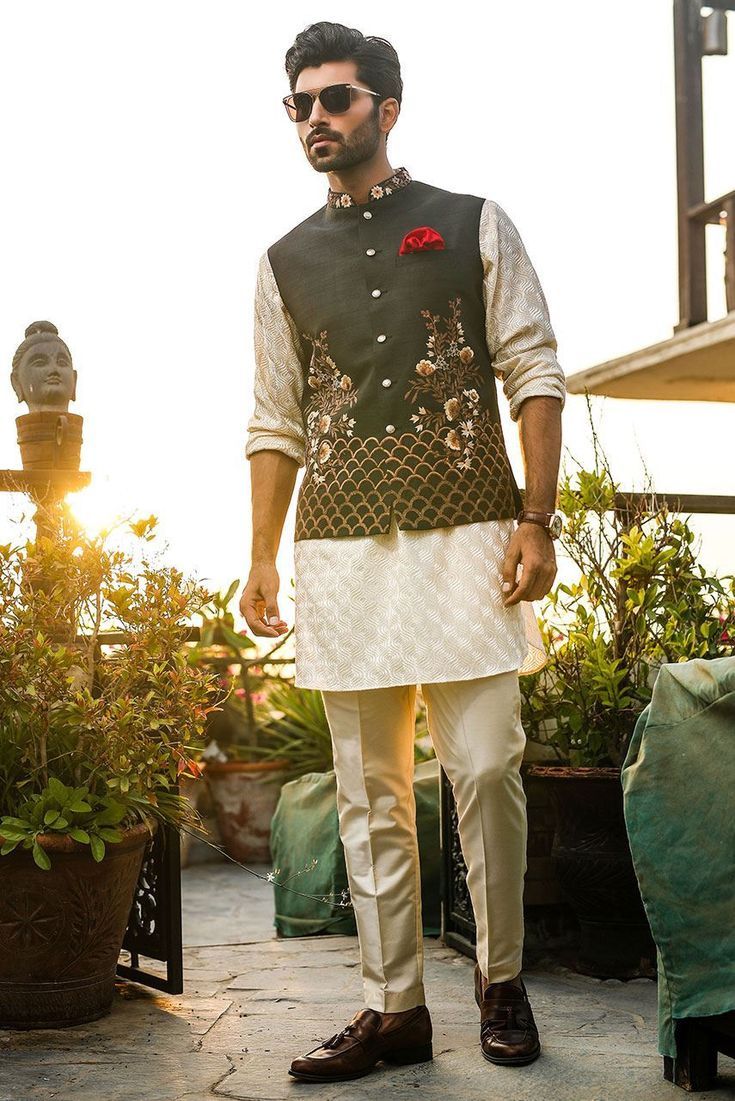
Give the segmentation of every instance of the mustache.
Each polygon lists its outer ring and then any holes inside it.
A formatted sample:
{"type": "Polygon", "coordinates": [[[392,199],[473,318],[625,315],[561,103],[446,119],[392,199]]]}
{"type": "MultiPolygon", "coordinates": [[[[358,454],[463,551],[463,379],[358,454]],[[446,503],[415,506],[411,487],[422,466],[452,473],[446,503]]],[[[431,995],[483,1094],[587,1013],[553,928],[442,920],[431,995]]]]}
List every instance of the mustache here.
{"type": "Polygon", "coordinates": [[[339,139],[328,134],[324,133],[318,133],[320,134],[310,135],[310,136],[306,144],[310,147],[318,141],[321,140],[325,140],[338,141],[339,139]]]}

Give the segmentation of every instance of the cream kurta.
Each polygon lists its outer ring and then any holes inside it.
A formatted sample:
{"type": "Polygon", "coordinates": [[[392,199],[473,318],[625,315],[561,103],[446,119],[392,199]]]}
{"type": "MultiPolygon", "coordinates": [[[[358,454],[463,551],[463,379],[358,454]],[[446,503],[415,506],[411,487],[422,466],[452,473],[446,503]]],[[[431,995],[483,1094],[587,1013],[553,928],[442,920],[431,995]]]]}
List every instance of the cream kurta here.
{"type": "MultiPolygon", "coordinates": [[[[299,540],[294,543],[295,589],[295,686],[338,691],[468,679],[517,669],[528,674],[542,668],[547,659],[532,603],[524,602],[505,608],[502,601],[502,563],[516,520],[494,520],[419,531],[399,530],[394,517],[389,534],[299,540]]],[[[517,421],[525,397],[540,395],[554,396],[565,406],[565,378],[556,356],[557,346],[544,293],[515,225],[499,204],[487,199],[482,208],[479,230],[486,318],[486,338],[496,377],[502,381],[512,420],[517,421]]],[[[284,306],[266,251],[260,258],[255,297],[255,409],[248,423],[247,457],[261,449],[280,449],[304,466],[306,438],[300,404],[304,373],[294,345],[295,325],[284,306]]]]}

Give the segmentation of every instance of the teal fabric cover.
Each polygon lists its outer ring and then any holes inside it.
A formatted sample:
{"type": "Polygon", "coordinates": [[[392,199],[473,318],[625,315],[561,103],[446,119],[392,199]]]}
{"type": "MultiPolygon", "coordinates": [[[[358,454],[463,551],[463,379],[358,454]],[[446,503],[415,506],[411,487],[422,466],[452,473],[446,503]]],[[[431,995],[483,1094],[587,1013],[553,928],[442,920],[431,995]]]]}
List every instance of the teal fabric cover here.
{"type": "Polygon", "coordinates": [[[676,1058],[675,1019],[721,1014],[735,1009],[735,816],[732,797],[735,784],[735,656],[661,665],[650,702],[638,718],[621,772],[626,827],[640,891],[657,949],[658,975],[658,1053],[676,1058]]]}
{"type": "MultiPolygon", "coordinates": [[[[309,773],[283,785],[271,825],[270,846],[274,873],[275,927],[280,936],[310,936],[324,933],[357,935],[353,908],[342,909],[338,904],[342,890],[349,891],[342,843],[339,836],[335,770],[323,773],[309,773]],[[317,896],[314,900],[295,891],[317,896]],[[327,903],[315,900],[329,898],[327,903]]],[[[439,762],[433,759],[415,766],[414,789],[421,873],[423,931],[425,935],[439,935],[441,928],[439,789],[439,762]]]]}

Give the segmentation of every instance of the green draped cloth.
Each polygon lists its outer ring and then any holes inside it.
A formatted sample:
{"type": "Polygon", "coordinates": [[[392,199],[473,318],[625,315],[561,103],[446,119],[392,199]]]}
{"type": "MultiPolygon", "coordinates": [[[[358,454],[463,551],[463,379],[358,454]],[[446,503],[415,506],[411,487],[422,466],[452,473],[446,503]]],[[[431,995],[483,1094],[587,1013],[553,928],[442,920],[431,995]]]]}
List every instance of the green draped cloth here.
{"type": "MultiPolygon", "coordinates": [[[[355,935],[357,931],[353,908],[340,905],[343,895],[349,894],[344,852],[339,834],[336,775],[333,769],[323,773],[309,773],[283,785],[271,824],[270,845],[274,874],[275,927],[279,936],[294,937],[327,934],[355,935]]],[[[440,772],[438,759],[433,758],[415,765],[413,786],[416,805],[417,834],[420,860],[423,931],[425,935],[439,935],[441,928],[440,772]]]]}
{"type": "Polygon", "coordinates": [[[735,756],[735,656],[662,664],[656,679],[650,702],[638,718],[621,772],[626,828],[639,887],[657,950],[658,976],[658,1053],[677,1058],[674,1019],[724,1014],[735,1009],[735,756]]]}

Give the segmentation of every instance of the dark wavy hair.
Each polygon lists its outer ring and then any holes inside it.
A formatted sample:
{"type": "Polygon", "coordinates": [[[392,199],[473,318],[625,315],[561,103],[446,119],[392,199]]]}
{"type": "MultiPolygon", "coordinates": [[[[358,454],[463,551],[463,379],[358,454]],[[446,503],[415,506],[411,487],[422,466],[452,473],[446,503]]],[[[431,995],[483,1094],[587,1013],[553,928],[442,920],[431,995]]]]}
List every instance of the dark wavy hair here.
{"type": "MultiPolygon", "coordinates": [[[[295,90],[296,81],[302,69],[331,61],[351,60],[355,62],[357,81],[378,92],[382,99],[394,98],[401,104],[403,87],[398,56],[393,46],[385,39],[375,36],[365,36],[358,30],[339,23],[322,21],[310,25],[296,36],[294,42],[285,55],[285,67],[291,91],[295,90]]],[[[374,98],[373,114],[377,116],[380,101],[374,98]]]]}

